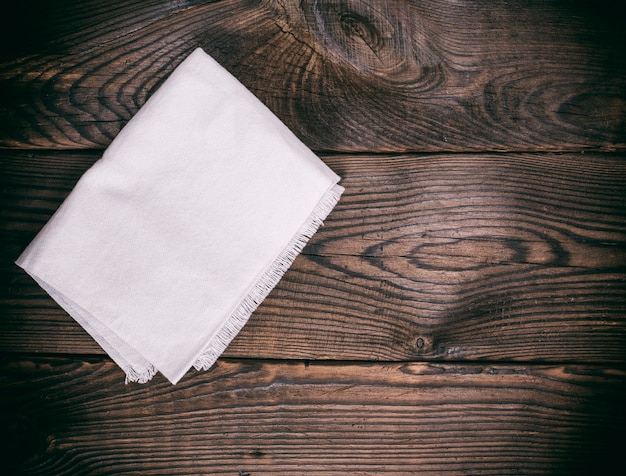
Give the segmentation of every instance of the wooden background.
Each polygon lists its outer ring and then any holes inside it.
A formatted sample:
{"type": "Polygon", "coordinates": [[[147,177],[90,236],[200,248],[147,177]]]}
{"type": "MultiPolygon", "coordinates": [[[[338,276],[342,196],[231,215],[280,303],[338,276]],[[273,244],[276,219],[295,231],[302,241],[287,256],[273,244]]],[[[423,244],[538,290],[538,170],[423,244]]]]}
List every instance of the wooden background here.
{"type": "Polygon", "coordinates": [[[576,0],[272,1],[63,0],[22,2],[2,17],[0,60],[0,457],[7,474],[225,474],[234,476],[272,474],[599,474],[626,471],[620,440],[626,426],[626,42],[624,7],[619,2],[576,0]],[[189,373],[174,387],[159,375],[147,385],[125,384],[123,374],[79,326],[12,262],[59,206],[79,178],[180,61],[199,45],[224,65],[342,177],[346,191],[338,207],[211,371],[189,373]]]}

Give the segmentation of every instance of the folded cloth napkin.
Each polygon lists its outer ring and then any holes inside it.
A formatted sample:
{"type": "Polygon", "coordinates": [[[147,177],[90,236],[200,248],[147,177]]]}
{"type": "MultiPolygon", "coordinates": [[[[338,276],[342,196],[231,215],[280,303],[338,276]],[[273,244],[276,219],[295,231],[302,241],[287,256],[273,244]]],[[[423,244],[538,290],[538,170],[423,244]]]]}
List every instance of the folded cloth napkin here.
{"type": "Polygon", "coordinates": [[[81,178],[72,192],[16,262],[31,275],[100,345],[126,373],[126,381],[148,382],[158,370],[175,385],[190,368],[208,369],[245,324],[253,311],[274,287],[338,201],[343,190],[336,175],[280,122],[256,97],[200,48],[187,57],[127,124],[96,163],[81,178]]]}

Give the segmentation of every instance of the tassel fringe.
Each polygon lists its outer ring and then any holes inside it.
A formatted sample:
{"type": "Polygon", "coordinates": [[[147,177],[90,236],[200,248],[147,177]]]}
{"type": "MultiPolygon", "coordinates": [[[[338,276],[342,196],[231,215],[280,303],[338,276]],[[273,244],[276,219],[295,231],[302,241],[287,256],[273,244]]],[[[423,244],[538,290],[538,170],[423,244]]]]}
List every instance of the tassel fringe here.
{"type": "Polygon", "coordinates": [[[336,184],[324,195],[305,223],[287,246],[258,280],[247,295],[218,332],[212,339],[193,365],[196,370],[208,370],[214,363],[247,322],[250,316],[278,283],[295,259],[301,252],[307,243],[323,223],[326,218],[336,205],[344,190],[342,186],[336,184]]]}
{"type": "Polygon", "coordinates": [[[157,372],[156,368],[152,365],[147,366],[143,371],[139,372],[132,367],[128,366],[123,369],[126,375],[125,382],[127,384],[131,382],[145,383],[151,380],[157,372]]]}

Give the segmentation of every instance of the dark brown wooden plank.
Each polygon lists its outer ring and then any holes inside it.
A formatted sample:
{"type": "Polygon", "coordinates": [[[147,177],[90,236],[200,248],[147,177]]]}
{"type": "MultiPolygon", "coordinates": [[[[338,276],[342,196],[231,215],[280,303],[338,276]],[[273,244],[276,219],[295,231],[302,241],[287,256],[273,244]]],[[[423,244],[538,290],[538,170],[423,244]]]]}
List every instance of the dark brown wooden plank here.
{"type": "MultiPolygon", "coordinates": [[[[325,224],[228,350],[226,356],[273,358],[387,360],[522,360],[625,363],[626,359],[626,161],[623,157],[596,155],[475,155],[395,156],[328,156],[323,159],[343,176],[346,193],[325,224]]],[[[2,240],[0,350],[16,352],[102,353],[98,347],[13,261],[51,215],[83,171],[97,159],[97,153],[30,154],[5,152],[0,160],[0,185],[5,195],[0,234],[2,240]]]]}
{"type": "MultiPolygon", "coordinates": [[[[255,313],[247,325],[225,352],[226,356],[263,358],[416,361],[451,360],[504,360],[556,362],[598,362],[622,364],[626,359],[626,339],[624,274],[599,271],[500,267],[498,274],[452,284],[445,281],[435,282],[432,276],[410,279],[359,277],[359,261],[351,260],[355,269],[338,272],[300,257],[292,269],[255,313]]],[[[15,277],[8,290],[9,296],[2,299],[3,317],[0,321],[0,350],[5,352],[102,354],[101,348],[27,277],[15,277]]],[[[464,277],[448,273],[447,280],[464,277]]]]}
{"type": "Polygon", "coordinates": [[[625,468],[619,441],[626,419],[622,403],[626,382],[625,371],[584,366],[546,366],[407,364],[322,364],[222,361],[211,372],[191,373],[174,387],[159,376],[146,385],[124,385],[122,372],[107,360],[38,359],[34,360],[4,360],[0,366],[0,430],[9,437],[1,447],[4,465],[22,474],[229,474],[373,474],[530,474],[545,475],[568,474],[618,474],[625,468]]]}
{"type": "Polygon", "coordinates": [[[21,17],[4,16],[22,33],[6,42],[0,63],[0,147],[104,148],[174,67],[195,47],[203,47],[245,84],[313,149],[341,151],[530,151],[626,150],[626,62],[622,6],[610,1],[528,0],[512,4],[504,0],[420,1],[390,0],[356,1],[277,1],[250,2],[239,0],[181,2],[68,0],[22,8],[21,17]]]}

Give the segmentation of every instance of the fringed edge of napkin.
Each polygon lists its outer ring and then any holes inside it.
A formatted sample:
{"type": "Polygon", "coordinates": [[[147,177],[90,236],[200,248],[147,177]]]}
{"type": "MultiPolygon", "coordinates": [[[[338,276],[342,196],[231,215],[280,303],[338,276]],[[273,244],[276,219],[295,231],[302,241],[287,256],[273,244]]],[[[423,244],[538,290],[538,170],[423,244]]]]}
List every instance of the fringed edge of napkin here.
{"type": "MultiPolygon", "coordinates": [[[[344,190],[342,186],[336,184],[325,193],[305,223],[282,252],[277,257],[267,270],[263,273],[253,286],[248,294],[241,302],[193,364],[197,371],[210,369],[230,343],[245,325],[254,311],[278,283],[311,238],[319,228],[338,202],[344,190]]],[[[130,367],[125,367],[126,383],[132,382],[145,383],[150,380],[158,372],[154,365],[150,365],[140,371],[130,367]]]]}
{"type": "Polygon", "coordinates": [[[129,366],[123,368],[124,373],[126,374],[125,381],[126,384],[133,382],[142,383],[146,383],[152,379],[157,372],[157,370],[154,366],[150,364],[144,370],[140,371],[135,370],[133,367],[129,366]]]}
{"type": "Polygon", "coordinates": [[[218,332],[211,340],[206,348],[192,366],[197,370],[208,370],[215,362],[248,321],[250,316],[278,283],[311,238],[319,228],[338,202],[344,190],[342,186],[336,184],[325,193],[307,220],[290,242],[252,287],[248,294],[234,311],[218,332]]]}

